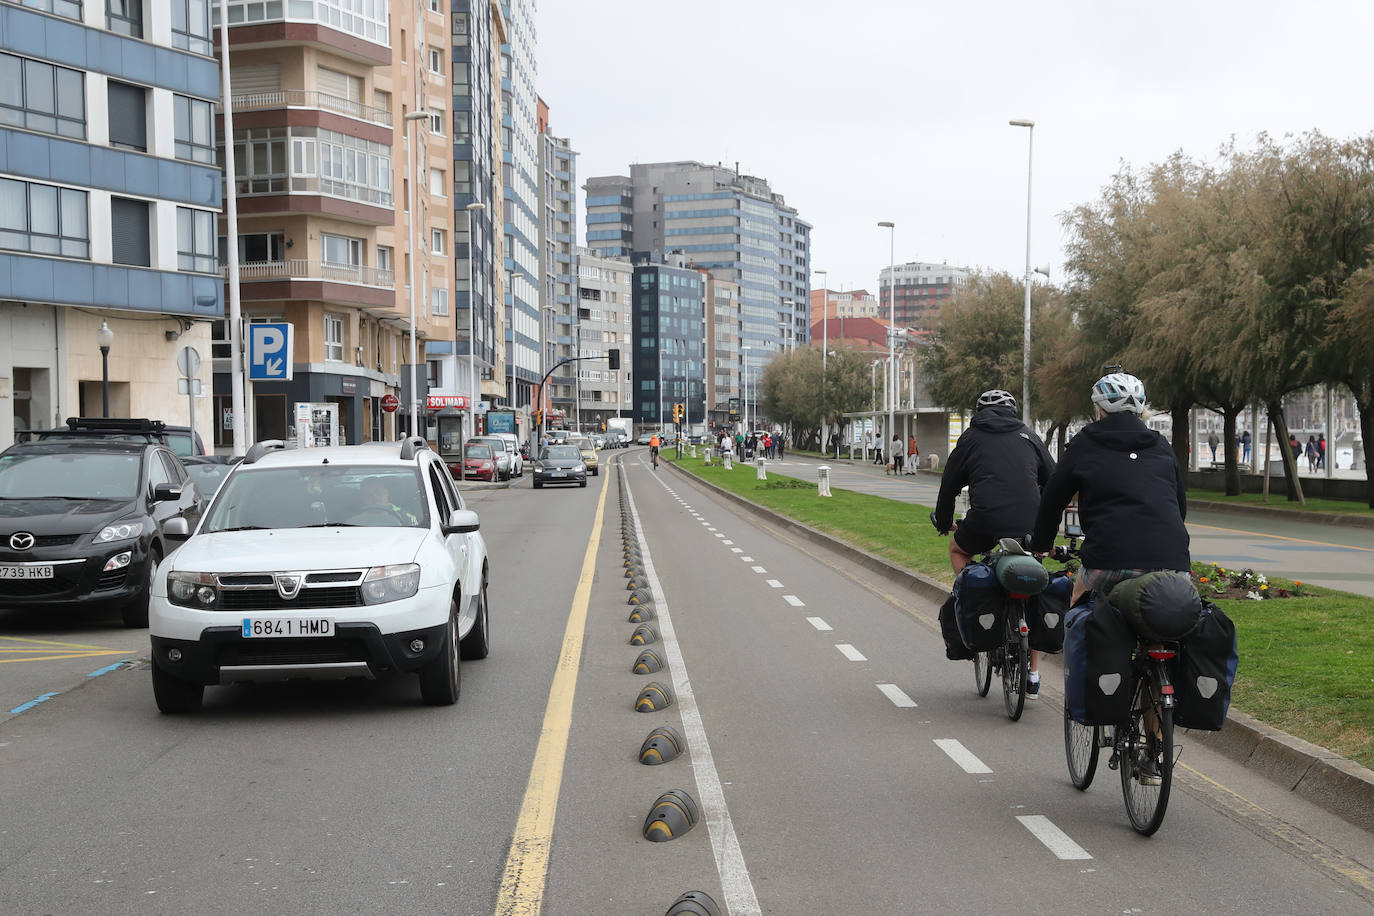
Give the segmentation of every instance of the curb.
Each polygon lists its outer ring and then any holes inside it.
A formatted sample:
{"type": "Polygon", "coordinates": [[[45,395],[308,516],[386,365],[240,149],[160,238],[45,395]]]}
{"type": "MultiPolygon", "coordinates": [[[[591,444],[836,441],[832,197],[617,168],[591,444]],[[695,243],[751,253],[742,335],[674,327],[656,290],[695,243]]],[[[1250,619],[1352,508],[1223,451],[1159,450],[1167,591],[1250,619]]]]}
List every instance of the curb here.
{"type": "Polygon", "coordinates": [[[1365,528],[1374,528],[1374,517],[1341,514],[1306,510],[1291,510],[1260,506],[1242,505],[1206,500],[1194,500],[1189,502],[1189,508],[1248,516],[1254,518],[1275,520],[1282,519],[1316,523],[1342,527],[1365,528]]]}
{"type": "MultiPolygon", "coordinates": [[[[1374,832],[1374,772],[1329,750],[1288,734],[1236,709],[1230,709],[1224,728],[1218,732],[1184,730],[1189,738],[1298,794],[1308,801],[1365,830],[1374,832]]],[[[678,467],[673,461],[667,466],[717,495],[784,530],[827,549],[898,586],[904,587],[939,605],[950,594],[948,585],[862,550],[752,502],[678,467]]],[[[1268,510],[1290,516],[1287,510],[1268,510]]],[[[1057,663],[1057,656],[1048,656],[1057,663]]]]}

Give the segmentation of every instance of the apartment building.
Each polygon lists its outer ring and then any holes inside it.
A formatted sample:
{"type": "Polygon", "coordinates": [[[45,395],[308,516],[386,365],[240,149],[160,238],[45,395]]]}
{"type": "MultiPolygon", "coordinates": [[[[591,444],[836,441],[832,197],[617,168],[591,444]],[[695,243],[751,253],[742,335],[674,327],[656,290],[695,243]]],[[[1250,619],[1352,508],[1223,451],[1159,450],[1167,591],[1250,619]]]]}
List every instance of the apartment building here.
{"type": "Polygon", "coordinates": [[[810,297],[811,312],[810,317],[813,326],[825,318],[845,318],[866,317],[880,319],[886,316],[886,310],[879,314],[879,304],[877,298],[863,289],[845,291],[829,289],[811,290],[810,297]]]}
{"type": "MultiPolygon", "coordinates": [[[[454,274],[449,99],[450,24],[441,2],[356,4],[350,0],[305,0],[284,4],[228,0],[233,137],[226,143],[223,116],[216,121],[221,162],[232,149],[239,216],[237,244],[242,311],[246,323],[284,321],[294,326],[293,379],[252,383],[248,403],[250,438],[289,438],[297,402],[337,404],[341,440],[350,443],[392,438],[409,429],[411,333],[416,334],[417,401],[430,378],[428,358],[452,352],[454,274]],[[404,407],[392,414],[382,409],[385,396],[396,395],[404,407]]],[[[229,410],[228,328],[216,327],[215,398],[219,417],[229,410]]],[[[218,429],[217,445],[229,445],[228,429],[218,429]]]]}
{"type": "Polygon", "coordinates": [[[641,260],[634,264],[632,287],[632,331],[634,343],[632,366],[635,382],[633,393],[633,415],[638,426],[658,428],[672,422],[672,405],[684,404],[686,423],[702,423],[705,394],[705,325],[704,286],[700,272],[680,255],[670,255],[666,264],[641,260]]]}
{"type": "Polygon", "coordinates": [[[223,198],[214,156],[213,111],[220,94],[217,63],[211,54],[209,0],[135,0],[117,5],[73,0],[0,1],[0,448],[25,429],[53,427],[72,415],[100,415],[108,398],[110,415],[157,417],[178,425],[189,420],[188,398],[177,393],[177,353],[187,345],[209,358],[209,321],[223,315],[223,298],[215,247],[215,223],[223,198]]]}
{"type": "Polygon", "coordinates": [[[576,274],[576,156],[568,139],[553,136],[549,131],[549,108],[543,100],[538,99],[538,124],[541,152],[540,159],[538,249],[541,255],[540,323],[535,342],[540,348],[539,377],[553,368],[544,392],[537,392],[539,402],[545,411],[554,411],[575,423],[580,407],[578,384],[580,364],[574,363],[555,369],[561,360],[578,355],[579,328],[578,285],[576,274]]]}
{"type": "Polygon", "coordinates": [[[506,37],[500,47],[500,118],[504,248],[505,387],[502,396],[504,406],[516,408],[526,418],[533,402],[533,389],[540,379],[540,297],[542,282],[539,241],[541,218],[539,188],[543,148],[538,123],[538,103],[535,88],[535,0],[502,0],[506,37]]]}
{"type": "Polygon", "coordinates": [[[737,418],[731,413],[738,413],[741,371],[741,310],[738,284],[717,278],[708,270],[702,269],[706,323],[706,362],[711,370],[706,376],[706,389],[705,398],[707,421],[714,426],[725,426],[737,418]]]}
{"type": "Polygon", "coordinates": [[[895,285],[895,321],[897,326],[932,331],[941,307],[966,285],[971,274],[970,270],[951,266],[946,263],[907,262],[893,267],[882,268],[879,275],[879,318],[886,318],[892,305],[893,290],[895,285]]]}
{"type": "Polygon", "coordinates": [[[578,248],[576,261],[577,293],[576,355],[593,358],[577,363],[577,406],[573,416],[581,429],[589,431],[605,430],[608,418],[631,416],[630,397],[634,390],[632,325],[633,319],[632,280],[635,272],[628,259],[599,257],[587,248],[578,248]],[[611,349],[618,349],[622,356],[621,368],[613,371],[603,359],[611,349]]]}

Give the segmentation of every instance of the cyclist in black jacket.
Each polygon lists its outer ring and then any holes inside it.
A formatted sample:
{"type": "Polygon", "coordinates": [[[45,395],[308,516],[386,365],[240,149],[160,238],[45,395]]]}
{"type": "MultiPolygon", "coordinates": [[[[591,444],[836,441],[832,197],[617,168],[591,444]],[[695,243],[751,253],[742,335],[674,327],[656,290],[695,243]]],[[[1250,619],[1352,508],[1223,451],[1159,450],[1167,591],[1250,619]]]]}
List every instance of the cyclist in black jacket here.
{"type": "Polygon", "coordinates": [[[1074,603],[1089,589],[1105,594],[1120,581],[1157,570],[1190,571],[1189,536],[1185,526],[1186,494],[1182,469],[1168,442],[1139,419],[1145,405],[1145,390],[1139,379],[1121,372],[1109,373],[1094,385],[1092,397],[1097,418],[1074,437],[1044,490],[1034,528],[1033,550],[1050,550],[1065,507],[1077,493],[1080,521],[1085,537],[1082,552],[1083,568],[1075,580],[1074,603]]]}
{"type": "MultiPolygon", "coordinates": [[[[1015,397],[1003,390],[989,390],[979,397],[977,411],[969,427],[962,433],[944,471],[932,521],[942,534],[955,527],[948,552],[956,576],[976,555],[990,550],[1003,537],[1022,538],[1031,532],[1040,502],[1040,491],[1055,469],[1055,462],[1040,439],[1017,418],[1015,397]],[[970,492],[970,510],[954,527],[953,517],[955,498],[966,484],[970,492]]],[[[1031,675],[1026,694],[1027,700],[1039,697],[1038,652],[1031,652],[1029,666],[1031,675]]]]}

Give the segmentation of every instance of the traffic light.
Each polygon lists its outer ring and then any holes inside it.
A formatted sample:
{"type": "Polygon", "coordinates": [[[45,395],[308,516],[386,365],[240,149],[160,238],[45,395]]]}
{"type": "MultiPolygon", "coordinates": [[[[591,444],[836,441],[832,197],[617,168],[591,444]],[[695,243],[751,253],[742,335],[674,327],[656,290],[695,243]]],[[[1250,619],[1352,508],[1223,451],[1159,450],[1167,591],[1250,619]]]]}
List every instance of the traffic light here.
{"type": "Polygon", "coordinates": [[[675,423],[681,424],[683,417],[683,405],[679,403],[674,405],[673,410],[673,418],[675,423]]]}
{"type": "Polygon", "coordinates": [[[614,370],[620,370],[620,353],[619,349],[611,349],[607,351],[608,353],[608,357],[609,369],[614,370]]]}
{"type": "Polygon", "coordinates": [[[536,426],[542,425],[542,410],[537,408],[534,412],[534,422],[536,426]]]}

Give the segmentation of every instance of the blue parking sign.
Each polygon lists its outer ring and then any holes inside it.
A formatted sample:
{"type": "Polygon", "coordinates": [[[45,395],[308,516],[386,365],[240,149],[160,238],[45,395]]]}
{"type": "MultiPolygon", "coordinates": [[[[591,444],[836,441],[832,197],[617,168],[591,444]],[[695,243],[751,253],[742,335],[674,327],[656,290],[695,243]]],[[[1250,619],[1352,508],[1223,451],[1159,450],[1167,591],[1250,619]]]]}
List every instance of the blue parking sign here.
{"type": "Polygon", "coordinates": [[[292,351],[293,347],[293,325],[289,323],[253,323],[248,325],[249,363],[249,381],[283,381],[293,379],[292,351]]]}

